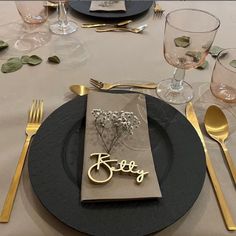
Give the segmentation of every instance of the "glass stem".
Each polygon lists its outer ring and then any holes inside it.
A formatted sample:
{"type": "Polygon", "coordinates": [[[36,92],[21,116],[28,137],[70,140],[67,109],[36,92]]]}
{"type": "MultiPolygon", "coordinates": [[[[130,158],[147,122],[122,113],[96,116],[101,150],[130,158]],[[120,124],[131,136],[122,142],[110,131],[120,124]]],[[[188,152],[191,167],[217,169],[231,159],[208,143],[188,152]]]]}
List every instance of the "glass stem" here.
{"type": "Polygon", "coordinates": [[[61,27],[64,28],[68,25],[67,14],[67,13],[64,2],[60,0],[58,3],[58,20],[61,27]]]}
{"type": "Polygon", "coordinates": [[[172,91],[174,91],[178,92],[182,90],[183,88],[183,83],[185,75],[185,71],[184,69],[176,68],[173,75],[171,86],[172,91]]]}

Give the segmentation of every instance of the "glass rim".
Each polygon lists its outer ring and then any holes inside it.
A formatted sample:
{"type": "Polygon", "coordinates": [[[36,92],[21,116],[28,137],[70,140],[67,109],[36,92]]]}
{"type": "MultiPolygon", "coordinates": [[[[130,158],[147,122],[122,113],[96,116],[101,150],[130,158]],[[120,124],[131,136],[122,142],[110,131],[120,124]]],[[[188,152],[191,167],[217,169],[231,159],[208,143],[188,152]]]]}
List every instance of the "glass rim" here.
{"type": "Polygon", "coordinates": [[[199,9],[189,8],[180,8],[182,9],[177,9],[170,12],[166,15],[166,22],[172,27],[178,30],[180,30],[184,32],[193,33],[207,33],[216,31],[220,26],[221,23],[219,18],[217,17],[213,14],[207,11],[199,9]],[[177,27],[169,21],[169,16],[173,13],[181,11],[185,11],[183,10],[189,10],[199,12],[206,13],[208,15],[213,17],[218,23],[216,27],[214,27],[214,29],[203,31],[195,31],[185,30],[178,27],[177,27]]]}
{"type": "Polygon", "coordinates": [[[221,50],[216,59],[216,60],[219,64],[227,70],[235,74],[236,72],[236,71],[234,71],[224,65],[224,63],[222,63],[220,58],[222,54],[226,52],[227,51],[232,50],[236,50],[236,48],[225,48],[227,49],[223,49],[222,52],[221,50]]]}

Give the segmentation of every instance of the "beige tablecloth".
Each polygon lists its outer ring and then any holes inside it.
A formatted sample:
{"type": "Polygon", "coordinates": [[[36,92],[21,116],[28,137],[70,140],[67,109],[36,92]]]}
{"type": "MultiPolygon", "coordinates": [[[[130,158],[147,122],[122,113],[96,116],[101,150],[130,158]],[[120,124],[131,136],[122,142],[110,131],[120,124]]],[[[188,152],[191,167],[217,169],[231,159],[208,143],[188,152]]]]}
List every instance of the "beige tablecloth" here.
{"type": "MultiPolygon", "coordinates": [[[[163,55],[163,34],[165,17],[153,19],[153,13],[151,9],[148,13],[134,21],[133,26],[147,23],[148,27],[143,34],[121,33],[96,33],[94,29],[85,29],[79,28],[75,34],[63,37],[52,35],[50,42],[30,54],[39,54],[45,60],[41,65],[34,67],[25,66],[17,72],[8,74],[0,74],[0,199],[0,210],[3,205],[5,197],[19,157],[25,136],[24,131],[26,125],[28,108],[33,98],[43,98],[45,103],[45,118],[49,115],[52,111],[73,97],[68,88],[72,84],[82,84],[89,85],[89,78],[92,77],[100,80],[113,82],[122,80],[151,81],[157,82],[172,75],[173,68],[165,62],[163,55]],[[45,62],[48,57],[56,52],[61,55],[62,61],[61,65],[50,65],[45,62]],[[62,46],[65,41],[69,45],[74,41],[83,43],[74,52],[62,46]]],[[[35,196],[31,188],[28,176],[27,164],[25,166],[10,221],[6,224],[0,224],[0,236],[7,236],[47,236],[58,236],[63,235],[72,236],[81,234],[71,229],[57,220],[43,207],[35,196]]],[[[194,205],[188,213],[177,222],[158,234],[162,236],[228,236],[236,235],[236,233],[226,231],[209,178],[207,176],[202,191],[194,205]]],[[[209,11],[218,16],[222,22],[215,40],[215,44],[224,47],[235,47],[236,33],[235,29],[236,23],[236,1],[161,1],[161,6],[168,12],[175,9],[188,7],[201,9],[209,11]]],[[[210,67],[204,71],[192,70],[187,72],[186,79],[193,87],[195,91],[194,101],[198,115],[201,121],[206,108],[210,104],[219,102],[213,99],[209,90],[209,84],[214,63],[214,59],[209,57],[210,67]]],[[[226,198],[232,211],[233,218],[236,222],[236,192],[229,175],[220,150],[218,144],[208,139],[207,144],[226,198]]],[[[13,40],[19,36],[17,30],[11,30],[15,23],[22,23],[13,1],[0,1],[0,22],[4,27],[0,26],[0,40],[5,34],[13,40]]],[[[236,106],[221,105],[230,121],[230,128],[231,134],[227,144],[235,162],[236,162],[236,106]]],[[[88,18],[77,15],[69,15],[79,24],[93,21],[88,18]]],[[[56,20],[56,11],[49,16],[48,24],[56,20]]],[[[15,52],[10,52],[0,59],[1,65],[8,56],[12,56],[15,52]]],[[[183,113],[185,106],[175,106],[183,113]]],[[[155,95],[155,91],[144,91],[150,94],[155,95]]]]}

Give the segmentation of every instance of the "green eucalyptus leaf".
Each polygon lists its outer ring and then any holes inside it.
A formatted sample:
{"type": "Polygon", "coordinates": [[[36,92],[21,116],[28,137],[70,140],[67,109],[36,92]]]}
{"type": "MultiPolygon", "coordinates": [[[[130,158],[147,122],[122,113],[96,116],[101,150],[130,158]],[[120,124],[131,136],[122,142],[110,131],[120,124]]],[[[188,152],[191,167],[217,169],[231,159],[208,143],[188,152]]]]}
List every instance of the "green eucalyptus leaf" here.
{"type": "Polygon", "coordinates": [[[209,64],[209,63],[206,59],[202,64],[197,67],[196,69],[203,70],[207,68],[209,64]]]}
{"type": "Polygon", "coordinates": [[[8,59],[8,61],[2,65],[1,70],[4,73],[9,73],[14,72],[20,69],[22,66],[23,65],[20,58],[16,57],[8,59]]]}
{"type": "Polygon", "coordinates": [[[231,60],[233,61],[229,61],[231,62],[229,63],[232,67],[236,68],[236,60],[231,60]]]}
{"type": "Polygon", "coordinates": [[[187,51],[185,54],[188,56],[192,57],[194,62],[199,62],[202,56],[202,53],[201,52],[191,51],[187,51]]]}
{"type": "Polygon", "coordinates": [[[30,57],[26,55],[23,55],[21,58],[22,65],[23,64],[28,64],[29,60],[30,57]]]}
{"type": "Polygon", "coordinates": [[[210,53],[212,57],[217,57],[219,53],[224,49],[218,46],[212,46],[209,51],[209,55],[210,53]]]}
{"type": "Polygon", "coordinates": [[[5,49],[8,48],[9,45],[7,45],[9,44],[1,40],[0,41],[0,51],[5,49]]]}
{"type": "Polygon", "coordinates": [[[55,55],[55,56],[48,57],[48,62],[55,63],[55,64],[59,64],[60,62],[60,61],[59,57],[55,55]]]}
{"type": "Polygon", "coordinates": [[[39,64],[43,61],[42,60],[39,56],[35,55],[33,55],[29,57],[27,64],[34,66],[39,64]]]}
{"type": "Polygon", "coordinates": [[[181,47],[185,48],[189,46],[190,44],[190,37],[186,36],[183,36],[179,37],[174,39],[174,40],[176,47],[181,47]]]}

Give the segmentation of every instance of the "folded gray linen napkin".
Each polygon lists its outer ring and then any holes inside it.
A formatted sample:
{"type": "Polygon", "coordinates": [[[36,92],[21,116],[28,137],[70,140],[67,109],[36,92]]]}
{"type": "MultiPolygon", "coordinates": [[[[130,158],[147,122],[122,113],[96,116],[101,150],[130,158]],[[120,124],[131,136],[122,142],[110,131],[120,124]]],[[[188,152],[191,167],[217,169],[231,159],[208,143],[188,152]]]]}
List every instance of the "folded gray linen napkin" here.
{"type": "MultiPolygon", "coordinates": [[[[146,103],[145,96],[141,94],[133,94],[129,93],[119,94],[115,94],[99,92],[91,92],[88,96],[87,105],[86,124],[83,168],[81,190],[81,201],[108,201],[126,200],[152,198],[157,198],[162,197],[153,160],[153,158],[150,144],[147,117],[146,103]],[[113,177],[107,183],[97,184],[90,180],[88,176],[88,169],[97,162],[96,158],[92,158],[89,156],[93,153],[102,153],[106,152],[101,142],[101,139],[96,130],[94,123],[94,117],[91,110],[99,108],[108,111],[126,111],[133,112],[141,122],[139,127],[135,129],[133,135],[129,135],[119,141],[117,145],[110,151],[111,159],[117,159],[119,162],[126,159],[127,163],[134,161],[138,165],[136,169],[149,172],[139,185],[136,181],[137,174],[136,176],[130,173],[122,173],[114,172],[113,177]]],[[[101,173],[102,178],[108,174],[105,172],[101,163],[99,171],[94,170],[93,174],[99,175],[101,173]]]]}
{"type": "Polygon", "coordinates": [[[92,3],[91,4],[89,10],[92,11],[126,11],[125,0],[107,0],[103,1],[99,0],[94,0],[90,2],[92,3]]]}

